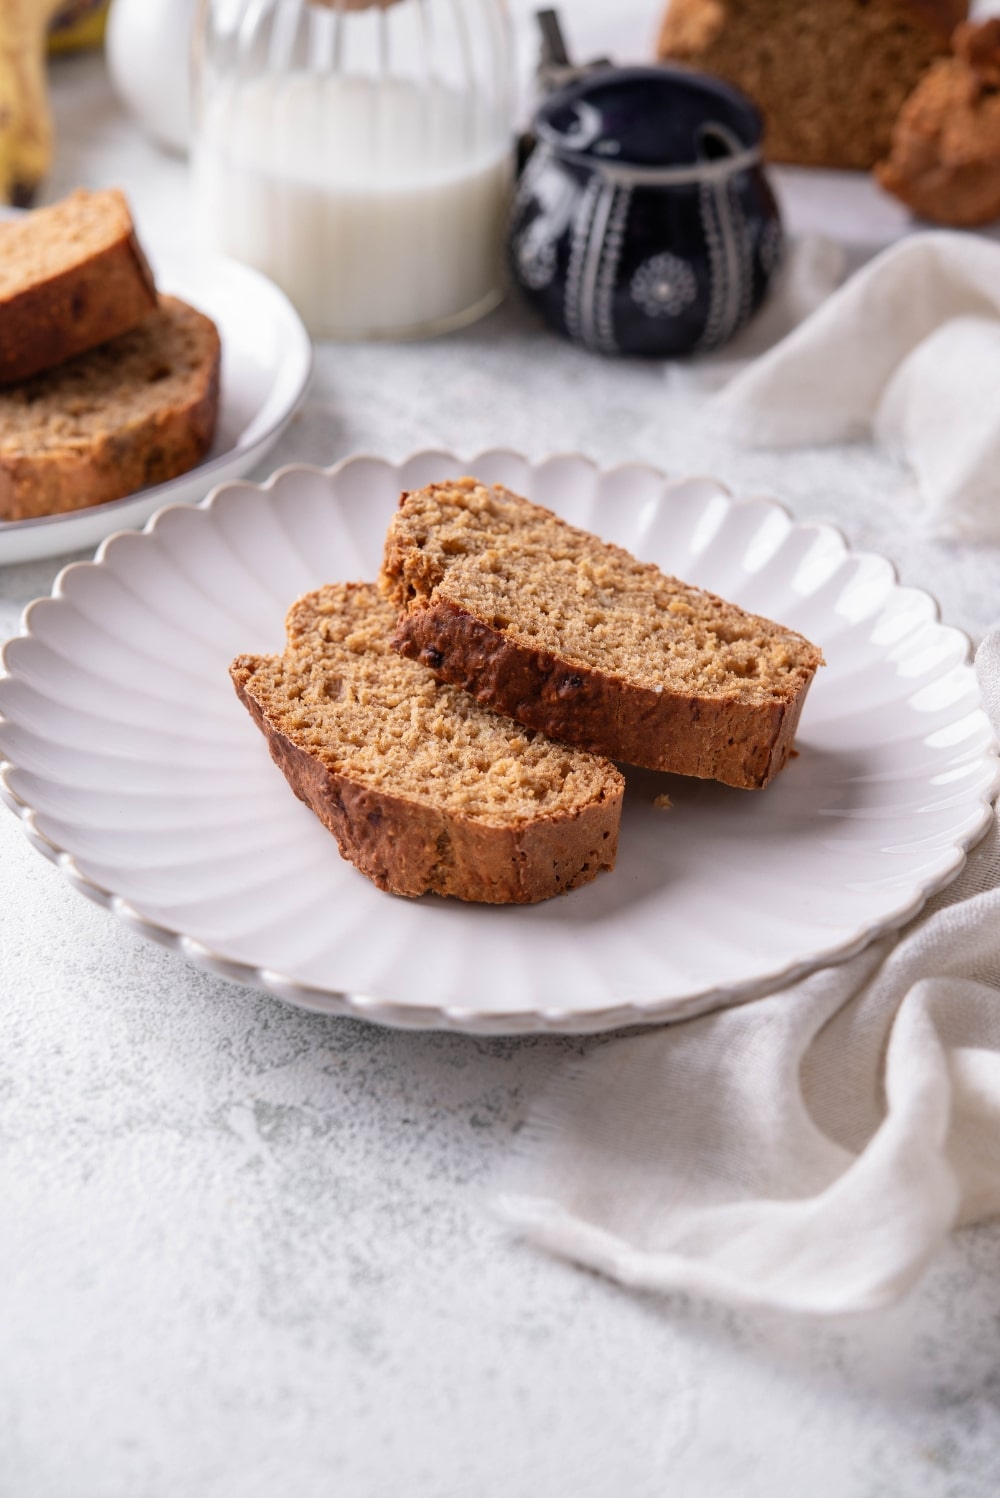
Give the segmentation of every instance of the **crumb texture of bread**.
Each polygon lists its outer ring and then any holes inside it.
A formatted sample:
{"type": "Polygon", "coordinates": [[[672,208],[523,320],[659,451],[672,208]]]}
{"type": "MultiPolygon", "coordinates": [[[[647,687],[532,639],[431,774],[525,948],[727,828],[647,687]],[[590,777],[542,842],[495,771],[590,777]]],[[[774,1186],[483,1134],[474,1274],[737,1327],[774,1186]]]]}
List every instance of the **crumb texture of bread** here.
{"type": "Polygon", "coordinates": [[[808,686],[822,660],[820,651],[801,636],[667,575],[503,488],[467,478],[405,494],[388,530],[380,586],[401,613],[394,638],[396,649],[476,696],[485,705],[566,742],[632,764],[754,788],[763,787],[786,762],[808,686]]]}
{"type": "Polygon", "coordinates": [[[62,201],[0,225],[0,385],[23,380],[53,368],[134,328],[155,309],[157,300],[153,277],[135,234],[127,202],[117,189],[98,192],[77,191],[62,201]]]}
{"type": "Polygon", "coordinates": [[[427,893],[492,904],[534,903],[584,884],[614,866],[624,790],[623,776],[611,762],[559,744],[483,709],[469,695],[439,682],[428,668],[399,656],[390,645],[397,613],[372,584],[335,584],[304,597],[288,612],[286,649],[282,656],[236,658],[230,670],[237,693],[266,737],[271,755],[295,791],[334,835],[342,854],[383,890],[412,897],[427,893]]]}
{"type": "Polygon", "coordinates": [[[891,153],[876,171],[881,184],[920,216],[939,224],[963,228],[982,227],[1000,218],[1000,17],[977,24],[960,25],[954,37],[954,56],[934,63],[903,106],[893,132],[891,153]]]}
{"type": "Polygon", "coordinates": [[[0,519],[8,521],[72,511],[122,497],[178,476],[199,464],[211,447],[218,414],[221,346],[213,321],[177,299],[166,297],[138,327],[48,373],[0,391],[0,519]]]}
{"type": "Polygon", "coordinates": [[[763,113],[765,154],[772,160],[812,166],[869,169],[887,153],[894,121],[904,100],[936,57],[946,53],[952,29],[968,15],[968,0],[670,0],[660,31],[658,52],[662,60],[679,62],[721,77],[748,93],[763,113]]]}

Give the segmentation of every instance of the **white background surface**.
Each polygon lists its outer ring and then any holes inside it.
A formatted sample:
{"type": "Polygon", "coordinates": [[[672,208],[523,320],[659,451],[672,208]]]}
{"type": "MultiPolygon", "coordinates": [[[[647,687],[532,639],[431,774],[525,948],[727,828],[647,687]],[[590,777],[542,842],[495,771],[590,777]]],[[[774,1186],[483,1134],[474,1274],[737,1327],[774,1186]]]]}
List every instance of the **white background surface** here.
{"type": "MultiPolygon", "coordinates": [[[[77,895],[0,815],[0,1486],[4,1494],[270,1494],[991,1495],[1000,1487],[1000,1227],[963,1233],[904,1306],[862,1319],[818,1325],[627,1292],[513,1243],[487,1212],[491,1173],[514,1148],[527,1103],[554,1060],[584,1049],[577,1041],[491,1041],[399,1034],[293,1012],[261,995],[211,978],[136,939],[77,895]]],[[[743,493],[772,492],[803,518],[835,519],[854,543],[893,555],[905,580],[937,593],[946,619],[980,635],[997,617],[1000,551],[930,542],[922,536],[905,476],[868,448],[804,454],[744,454],[709,441],[683,369],[599,361],[559,344],[510,303],[476,328],[433,344],[322,349],[311,400],[273,459],[328,462],[360,448],[398,458],[416,447],[509,445],[533,453],[579,447],[601,461],[647,460],[676,472],[713,472],[743,493]]],[[[135,138],[104,89],[100,61],[64,62],[55,76],[62,151],[48,197],[79,183],[125,185],[148,239],[189,237],[185,171],[135,138]]],[[[867,187],[821,176],[785,179],[793,225],[835,210],[826,226],[864,244],[896,210],[867,187]]],[[[13,633],[23,603],[50,588],[58,563],[0,570],[0,634],[13,633]]],[[[600,9],[575,1],[574,28],[600,9]]]]}

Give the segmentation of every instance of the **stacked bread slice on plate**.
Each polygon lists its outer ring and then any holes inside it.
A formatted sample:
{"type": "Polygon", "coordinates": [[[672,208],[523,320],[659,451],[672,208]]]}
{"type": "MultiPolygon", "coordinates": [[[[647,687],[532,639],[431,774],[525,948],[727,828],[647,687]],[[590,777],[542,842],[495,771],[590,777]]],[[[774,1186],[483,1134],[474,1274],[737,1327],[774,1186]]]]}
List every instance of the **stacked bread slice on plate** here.
{"type": "Polygon", "coordinates": [[[380,583],[331,585],[298,601],[288,615],[286,652],[280,657],[239,656],[230,669],[235,685],[294,791],[335,834],[342,853],[385,890],[412,896],[427,892],[492,903],[533,903],[591,880],[614,865],[625,782],[615,761],[752,788],[764,788],[788,761],[805,696],[823,656],[804,637],[675,579],[505,489],[464,478],[405,494],[388,530],[380,583]]]}
{"type": "Polygon", "coordinates": [[[175,298],[159,296],[123,195],[113,190],[91,193],[81,190],[60,203],[0,224],[0,523],[82,509],[173,478],[201,463],[212,443],[218,414],[221,350],[218,332],[209,318],[175,298]]]}

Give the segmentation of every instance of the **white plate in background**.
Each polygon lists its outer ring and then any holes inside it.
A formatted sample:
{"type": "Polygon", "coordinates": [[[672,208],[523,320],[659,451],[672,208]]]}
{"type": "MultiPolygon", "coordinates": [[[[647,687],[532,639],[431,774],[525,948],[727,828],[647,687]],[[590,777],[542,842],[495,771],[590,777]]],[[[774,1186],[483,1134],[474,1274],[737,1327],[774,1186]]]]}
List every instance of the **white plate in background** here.
{"type": "Polygon", "coordinates": [[[884,558],[851,552],[833,528],[796,524],[770,500],[736,501],[713,480],[673,481],[637,465],[602,472],[577,455],[533,463],[506,451],[467,458],[424,452],[399,465],[358,457],[328,470],[287,468],[263,486],[226,485],[199,508],[169,507],[142,533],[112,537],[93,563],[73,564],[26,614],[22,635],[6,645],[0,691],[0,790],[32,841],[81,890],[135,930],[224,975],[261,986],[301,1006],[403,1026],[444,1027],[471,1032],[589,1031],[693,1014],[761,993],[853,952],[910,917],[957,872],[991,820],[999,763],[962,632],[941,625],[930,596],[899,585],[884,558]],[[807,634],[828,657],[807,699],[794,759],[764,793],[630,770],[617,869],[580,889],[532,907],[483,907],[432,897],[410,900],[384,894],[339,856],[335,841],[289,789],[229,682],[228,663],[237,653],[281,650],[284,614],[295,597],[327,580],[374,577],[386,527],[401,490],[469,471],[507,485],[665,568],[807,634]],[[669,812],[653,806],[662,791],[673,800],[669,812]]]}
{"type": "Polygon", "coordinates": [[[284,293],[258,271],[223,258],[159,255],[150,255],[161,292],[182,298],[215,320],[222,341],[222,377],[218,428],[210,453],[200,465],[175,479],[124,498],[74,512],[10,522],[0,521],[0,566],[91,548],[115,531],[140,526],[166,503],[199,502],[215,484],[242,476],[265,457],[291,419],[306,390],[312,367],[312,344],[304,325],[284,293]]]}

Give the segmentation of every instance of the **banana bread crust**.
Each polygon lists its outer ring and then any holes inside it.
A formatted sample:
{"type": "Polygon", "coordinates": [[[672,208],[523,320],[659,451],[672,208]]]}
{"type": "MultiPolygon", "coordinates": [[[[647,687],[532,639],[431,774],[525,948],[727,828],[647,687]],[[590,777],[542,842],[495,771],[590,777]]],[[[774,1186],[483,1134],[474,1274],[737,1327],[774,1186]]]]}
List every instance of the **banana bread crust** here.
{"type": "MultiPolygon", "coordinates": [[[[354,746],[376,742],[390,730],[381,712],[389,702],[406,704],[405,721],[420,711],[420,693],[430,691],[430,716],[447,719],[453,690],[435,685],[432,674],[399,659],[389,646],[393,613],[371,585],[329,585],[289,609],[288,638],[306,639],[312,618],[320,629],[313,632],[308,664],[299,654],[285,677],[284,658],[239,655],[228,668],[235,691],[267,741],[268,752],[296,794],[336,838],[340,853],[383,890],[399,895],[442,895],[493,904],[529,904],[569,891],[614,866],[625,785],[620,771],[606,762],[594,764],[588,794],[536,808],[528,791],[516,816],[491,815],[473,802],[451,802],[444,758],[435,763],[443,784],[418,779],[412,787],[387,778],[385,758],[367,779],[354,746]],[[297,717],[320,682],[325,703],[339,703],[348,717],[329,721],[319,743],[297,717]],[[345,644],[321,634],[324,604],[330,602],[345,625],[345,644]],[[357,640],[375,616],[388,673],[379,672],[379,658],[357,640]],[[375,668],[376,678],[351,678],[351,653],[360,651],[375,668]]],[[[520,729],[468,705],[477,720],[495,721],[502,738],[495,750],[517,759],[520,729]]],[[[425,715],[427,733],[438,727],[448,740],[447,722],[434,726],[425,715]]],[[[582,756],[552,745],[557,757],[582,756]]]]}
{"type": "MultiPolygon", "coordinates": [[[[197,364],[183,380],[182,388],[166,390],[162,401],[133,412],[128,403],[134,399],[126,381],[120,386],[118,411],[110,403],[99,427],[85,438],[39,447],[20,445],[4,415],[4,404],[17,402],[22,388],[0,393],[0,442],[0,521],[14,521],[70,512],[124,497],[192,470],[205,458],[213,440],[219,408],[221,344],[212,320],[172,298],[163,298],[157,316],[170,321],[198,348],[197,364]]],[[[122,349],[121,367],[126,369],[128,358],[139,360],[134,346],[146,344],[145,322],[121,337],[129,342],[127,351],[120,341],[84,354],[59,369],[35,378],[54,410],[59,404],[58,393],[70,382],[75,390],[82,376],[94,369],[113,381],[117,350],[122,349]]],[[[156,373],[158,339],[152,334],[146,355],[156,373]]]]}
{"type": "Polygon", "coordinates": [[[618,761],[672,773],[712,779],[746,789],[761,789],[782,769],[790,755],[808,684],[791,700],[762,706],[702,696],[653,691],[570,663],[549,652],[527,648],[496,631],[449,601],[439,601],[401,616],[392,644],[400,653],[431,668],[442,679],[466,690],[485,706],[558,739],[618,761]]]}
{"type": "MultiPolygon", "coordinates": [[[[131,329],[156,307],[157,295],[153,276],[135,233],[125,200],[119,192],[108,192],[109,211],[120,220],[116,241],[54,275],[44,276],[0,297],[0,385],[23,380],[52,368],[131,329]]],[[[0,255],[3,251],[3,231],[16,225],[0,226],[0,255]]],[[[85,195],[74,194],[68,203],[85,195]]]]}
{"type": "Polygon", "coordinates": [[[392,647],[429,668],[439,678],[472,694],[481,704],[566,743],[626,763],[755,790],[766,786],[788,760],[805,698],[823,654],[799,634],[680,581],[513,493],[466,477],[404,494],[387,533],[380,586],[399,612],[392,647]]]}
{"type": "Polygon", "coordinates": [[[362,783],[331,770],[273,725],[249,686],[256,659],[237,657],[230,670],[236,693],[266,738],[269,752],[297,797],[306,804],[336,839],[341,854],[384,891],[408,897],[430,894],[489,904],[534,904],[591,881],[600,871],[614,868],[625,785],[571,817],[543,817],[532,823],[506,827],[487,824],[362,783]]]}
{"type": "Polygon", "coordinates": [[[918,214],[936,223],[963,228],[983,227],[1000,217],[1000,16],[976,25],[971,23],[958,27],[953,42],[954,56],[938,61],[923,77],[902,108],[894,128],[891,153],[875,170],[880,184],[918,214]]]}

